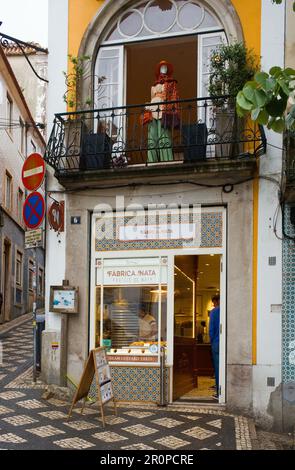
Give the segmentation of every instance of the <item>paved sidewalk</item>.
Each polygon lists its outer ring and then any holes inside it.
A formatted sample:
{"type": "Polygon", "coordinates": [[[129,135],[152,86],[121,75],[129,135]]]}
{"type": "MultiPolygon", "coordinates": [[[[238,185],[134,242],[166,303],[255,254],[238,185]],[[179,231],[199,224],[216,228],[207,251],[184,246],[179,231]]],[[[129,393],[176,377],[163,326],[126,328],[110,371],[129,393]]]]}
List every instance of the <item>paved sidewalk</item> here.
{"type": "Polygon", "coordinates": [[[247,450],[271,447],[273,442],[265,433],[261,435],[256,432],[252,421],[242,416],[235,416],[216,407],[200,407],[186,404],[180,405],[171,405],[163,409],[154,405],[140,404],[118,404],[118,416],[114,415],[113,406],[106,407],[107,425],[104,429],[97,404],[88,405],[82,416],[79,408],[74,409],[72,418],[68,420],[69,403],[52,398],[48,400],[41,398],[45,388],[43,383],[32,384],[32,330],[31,321],[11,331],[1,338],[3,347],[4,359],[0,372],[0,449],[80,449],[123,450],[137,449],[148,450],[233,450],[247,450]],[[263,442],[266,447],[260,447],[263,442]]]}

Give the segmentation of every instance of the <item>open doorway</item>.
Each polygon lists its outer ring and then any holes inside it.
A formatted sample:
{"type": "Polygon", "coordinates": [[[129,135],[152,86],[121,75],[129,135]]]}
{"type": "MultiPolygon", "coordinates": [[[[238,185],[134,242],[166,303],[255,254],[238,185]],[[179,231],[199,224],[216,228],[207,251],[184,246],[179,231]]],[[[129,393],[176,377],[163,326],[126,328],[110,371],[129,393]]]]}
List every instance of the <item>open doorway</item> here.
{"type": "Polygon", "coordinates": [[[126,88],[126,104],[140,104],[150,102],[151,94],[151,87],[155,81],[156,66],[161,60],[165,60],[171,63],[174,69],[174,77],[178,82],[178,86],[180,99],[191,99],[197,96],[197,75],[198,59],[197,61],[198,47],[197,36],[190,36],[186,37],[179,37],[134,43],[125,46],[126,52],[127,73],[126,88]]]}
{"type": "MultiPolygon", "coordinates": [[[[220,265],[221,259],[220,255],[182,255],[175,256],[174,269],[174,355],[173,378],[173,400],[211,402],[216,401],[216,393],[214,367],[209,332],[210,315],[213,308],[212,297],[220,295],[220,265]]],[[[222,363],[223,358],[219,357],[222,363]]]]}

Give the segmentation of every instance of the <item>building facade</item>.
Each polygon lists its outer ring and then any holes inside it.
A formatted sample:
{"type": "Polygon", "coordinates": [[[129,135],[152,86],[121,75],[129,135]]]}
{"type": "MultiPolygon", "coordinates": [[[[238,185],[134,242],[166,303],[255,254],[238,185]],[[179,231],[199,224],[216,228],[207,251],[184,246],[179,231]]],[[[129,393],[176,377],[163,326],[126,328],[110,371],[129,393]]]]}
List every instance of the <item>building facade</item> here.
{"type": "Polygon", "coordinates": [[[208,335],[212,296],[220,295],[219,404],[251,415],[266,426],[282,426],[281,402],[271,399],[279,391],[282,381],[282,242],[274,233],[273,220],[276,215],[282,167],[282,137],[266,133],[267,149],[263,130],[248,122],[235,126],[227,96],[222,96],[227,114],[220,117],[208,95],[209,59],[221,43],[243,42],[260,57],[263,69],[284,64],[285,30],[285,10],[267,0],[243,2],[239,0],[208,1],[63,1],[49,2],[49,63],[48,122],[54,122],[45,155],[48,165],[47,189],[56,200],[65,203],[65,226],[62,232],[47,231],[46,330],[43,334],[44,378],[53,383],[78,382],[89,350],[99,346],[107,348],[112,371],[115,395],[119,400],[158,401],[163,391],[168,402],[194,400],[212,403],[212,365],[208,335]],[[79,313],[69,315],[66,336],[62,326],[62,318],[49,305],[51,286],[61,286],[64,279],[79,289],[79,313]],[[77,82],[79,101],[76,114],[62,101],[66,90],[62,71],[72,71],[67,55],[88,57],[85,73],[77,82]],[[161,351],[165,353],[165,380],[161,379],[161,351]],[[164,91],[170,90],[169,104],[159,104],[164,91]],[[168,61],[167,70],[160,69],[162,60],[168,61]]]}
{"type": "MultiPolygon", "coordinates": [[[[0,323],[8,322],[26,313],[32,312],[33,304],[33,287],[34,255],[33,251],[25,248],[25,226],[23,220],[23,204],[27,195],[22,182],[21,170],[26,157],[33,152],[43,153],[45,142],[35,123],[13,71],[2,48],[0,48],[0,104],[1,126],[0,157],[1,185],[0,202],[1,206],[0,247],[0,257],[1,261],[0,282],[2,298],[2,305],[0,323]]],[[[36,255],[37,273],[37,308],[43,308],[45,294],[44,290],[45,282],[44,249],[39,248],[36,255]]]]}
{"type": "MultiPolygon", "coordinates": [[[[46,124],[47,82],[38,78],[47,79],[48,55],[44,52],[39,52],[28,46],[23,49],[36,73],[36,74],[32,71],[20,47],[13,43],[10,43],[4,50],[7,57],[17,79],[22,90],[27,103],[35,122],[38,123],[39,130],[46,141],[46,124]],[[31,93],[33,89],[35,93],[31,93]]],[[[40,44],[32,44],[36,46],[40,48],[40,44]]]]}

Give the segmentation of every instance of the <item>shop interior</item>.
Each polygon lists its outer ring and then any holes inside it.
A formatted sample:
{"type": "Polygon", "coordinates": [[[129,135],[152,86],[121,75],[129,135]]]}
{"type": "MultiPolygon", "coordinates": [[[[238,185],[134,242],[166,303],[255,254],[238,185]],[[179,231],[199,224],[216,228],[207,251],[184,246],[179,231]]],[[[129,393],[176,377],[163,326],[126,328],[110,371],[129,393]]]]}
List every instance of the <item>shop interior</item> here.
{"type": "Polygon", "coordinates": [[[212,401],[216,392],[209,334],[209,328],[210,312],[213,308],[212,297],[220,294],[220,255],[213,255],[187,256],[175,256],[174,285],[174,353],[173,382],[173,399],[184,401],[212,401]]]}

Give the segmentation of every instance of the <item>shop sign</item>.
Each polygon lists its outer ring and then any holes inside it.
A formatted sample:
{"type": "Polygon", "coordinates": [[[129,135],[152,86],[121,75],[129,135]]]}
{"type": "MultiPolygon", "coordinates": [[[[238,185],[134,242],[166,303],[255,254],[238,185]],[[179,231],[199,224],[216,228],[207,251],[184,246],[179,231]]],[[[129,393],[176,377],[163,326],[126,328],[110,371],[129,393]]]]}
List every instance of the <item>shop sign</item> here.
{"type": "Polygon", "coordinates": [[[138,284],[143,285],[158,284],[160,275],[160,266],[145,266],[141,267],[108,267],[104,268],[104,285],[127,285],[138,284]]]}
{"type": "Polygon", "coordinates": [[[144,362],[153,363],[158,362],[158,356],[152,356],[126,355],[114,355],[108,354],[108,360],[111,362],[144,362]]]}
{"type": "Polygon", "coordinates": [[[151,225],[135,225],[119,226],[118,237],[120,241],[136,241],[159,240],[190,240],[195,239],[197,233],[196,230],[196,223],[171,223],[173,224],[151,225]]]}
{"type": "Polygon", "coordinates": [[[54,231],[63,232],[64,230],[64,201],[59,202],[55,201],[51,204],[51,205],[48,211],[48,221],[50,226],[54,231]]]}

